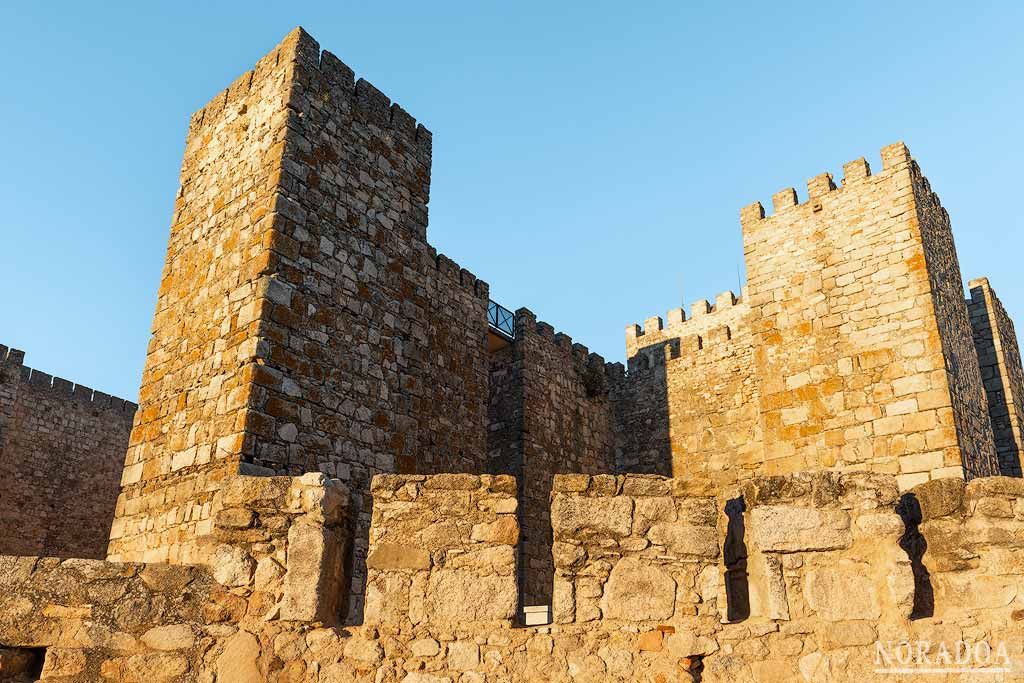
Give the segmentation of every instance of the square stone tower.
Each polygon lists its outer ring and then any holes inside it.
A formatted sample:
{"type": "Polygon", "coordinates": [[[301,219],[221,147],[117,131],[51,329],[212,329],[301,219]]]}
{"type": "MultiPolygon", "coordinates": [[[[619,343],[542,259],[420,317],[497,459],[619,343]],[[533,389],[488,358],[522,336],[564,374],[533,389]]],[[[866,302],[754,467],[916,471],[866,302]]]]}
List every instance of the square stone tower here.
{"type": "Polygon", "coordinates": [[[108,552],[110,560],[198,562],[210,524],[210,501],[224,475],[237,472],[295,474],[317,470],[346,480],[355,495],[354,595],[360,596],[370,511],[369,478],[380,472],[484,471],[487,409],[487,285],[429,246],[426,235],[432,145],[430,132],[318,44],[298,28],[254,67],[192,117],[149,349],[108,552]]]}
{"type": "Polygon", "coordinates": [[[808,181],[809,200],[800,204],[792,187],[773,196],[774,215],[766,218],[760,203],[747,207],[741,214],[748,279],[750,313],[765,464],[769,472],[783,473],[820,468],[867,469],[898,474],[902,489],[939,476],[988,476],[999,473],[991,426],[948,215],[906,147],[901,142],[882,149],[882,170],[873,175],[863,158],[845,165],[842,188],[837,188],[827,173],[808,181]]]}

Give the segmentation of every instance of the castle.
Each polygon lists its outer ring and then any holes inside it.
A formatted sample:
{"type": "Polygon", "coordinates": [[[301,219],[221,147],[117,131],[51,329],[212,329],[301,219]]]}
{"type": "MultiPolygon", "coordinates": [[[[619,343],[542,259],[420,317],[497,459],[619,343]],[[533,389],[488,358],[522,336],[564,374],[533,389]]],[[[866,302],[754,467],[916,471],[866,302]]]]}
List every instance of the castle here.
{"type": "Polygon", "coordinates": [[[627,366],[608,362],[522,308],[512,313],[489,299],[488,284],[432,248],[426,239],[432,133],[299,28],[191,118],[138,406],[23,367],[23,353],[0,346],[0,670],[25,680],[346,681],[398,682],[887,680],[877,643],[909,640],[966,641],[1003,644],[1011,676],[1024,677],[1024,489],[1020,460],[1024,375],[1012,322],[986,278],[971,281],[966,301],[948,214],[902,142],[884,148],[878,170],[861,158],[845,165],[840,187],[828,173],[811,178],[802,204],[792,188],[774,194],[772,216],[757,202],[740,211],[748,283],[738,297],[731,291],[626,328],[627,366]]]}

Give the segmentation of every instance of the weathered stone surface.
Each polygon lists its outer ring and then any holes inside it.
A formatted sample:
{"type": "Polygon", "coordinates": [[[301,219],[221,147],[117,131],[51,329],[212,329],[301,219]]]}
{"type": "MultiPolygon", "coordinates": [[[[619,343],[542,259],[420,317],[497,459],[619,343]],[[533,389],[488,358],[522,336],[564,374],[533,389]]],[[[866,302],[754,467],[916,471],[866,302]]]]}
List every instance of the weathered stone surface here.
{"type": "Polygon", "coordinates": [[[220,583],[226,586],[244,586],[249,584],[254,574],[256,563],[244,548],[221,544],[214,553],[211,562],[215,579],[220,583]]]}
{"type": "Polygon", "coordinates": [[[440,646],[437,641],[431,638],[427,638],[414,641],[410,645],[410,650],[414,656],[421,657],[432,657],[440,653],[440,646]]]}
{"type": "Polygon", "coordinates": [[[558,494],[553,499],[551,523],[555,539],[591,535],[608,535],[614,537],[624,537],[630,534],[632,523],[632,499],[620,497],[597,497],[591,498],[558,494]]]}
{"type": "Polygon", "coordinates": [[[424,570],[429,569],[431,565],[430,554],[423,549],[410,546],[405,546],[394,544],[380,544],[373,549],[367,559],[367,567],[371,569],[388,570],[424,570]]]}
{"type": "Polygon", "coordinates": [[[479,621],[496,621],[512,619],[515,613],[517,594],[512,577],[480,575],[468,570],[438,570],[431,573],[425,597],[425,609],[428,620],[437,623],[449,623],[479,621]]]}
{"type": "Polygon", "coordinates": [[[115,658],[104,662],[100,668],[101,675],[105,678],[130,683],[138,683],[172,681],[176,681],[190,669],[189,662],[184,656],[167,654],[141,654],[115,658]]]}
{"type": "Polygon", "coordinates": [[[474,525],[471,535],[471,540],[476,541],[514,546],[519,541],[519,527],[514,517],[510,516],[504,516],[493,522],[474,525]]]}
{"type": "Polygon", "coordinates": [[[373,665],[378,663],[383,657],[384,652],[379,642],[362,638],[350,638],[345,642],[344,653],[345,657],[356,661],[364,665],[373,665]]]}
{"type": "Polygon", "coordinates": [[[750,511],[751,528],[757,534],[759,547],[765,551],[788,552],[835,550],[849,547],[852,542],[849,515],[842,510],[819,510],[812,508],[784,506],[762,506],[750,511]]]}
{"type": "Polygon", "coordinates": [[[676,584],[674,579],[668,574],[656,567],[646,566],[636,559],[627,558],[618,562],[610,573],[601,604],[602,611],[608,619],[624,619],[632,621],[660,620],[669,619],[674,611],[676,584]]]}
{"type": "Polygon", "coordinates": [[[878,619],[881,615],[881,610],[876,589],[863,569],[822,569],[808,571],[805,577],[803,592],[809,606],[823,619],[830,621],[878,619]]]}
{"type": "Polygon", "coordinates": [[[240,630],[225,641],[223,650],[216,660],[216,669],[218,680],[256,681],[260,679],[262,675],[257,663],[260,653],[259,643],[255,636],[245,631],[240,630]]]}
{"type": "Polygon", "coordinates": [[[651,527],[647,535],[651,542],[657,545],[664,546],[669,553],[683,555],[690,555],[713,558],[718,556],[719,544],[715,527],[698,527],[669,522],[656,524],[651,527]]]}
{"type": "Polygon", "coordinates": [[[187,649],[193,646],[195,639],[192,627],[187,624],[175,624],[164,626],[154,627],[146,632],[142,637],[143,644],[157,650],[176,650],[187,649]]]}
{"type": "Polygon", "coordinates": [[[460,671],[475,670],[480,664],[479,648],[474,642],[451,642],[447,647],[447,664],[449,668],[460,671]]]}
{"type": "Polygon", "coordinates": [[[281,607],[281,617],[286,620],[332,622],[337,619],[337,610],[343,589],[341,568],[342,558],[341,537],[332,530],[315,523],[298,522],[292,525],[288,532],[288,563],[284,581],[284,597],[281,607]]]}

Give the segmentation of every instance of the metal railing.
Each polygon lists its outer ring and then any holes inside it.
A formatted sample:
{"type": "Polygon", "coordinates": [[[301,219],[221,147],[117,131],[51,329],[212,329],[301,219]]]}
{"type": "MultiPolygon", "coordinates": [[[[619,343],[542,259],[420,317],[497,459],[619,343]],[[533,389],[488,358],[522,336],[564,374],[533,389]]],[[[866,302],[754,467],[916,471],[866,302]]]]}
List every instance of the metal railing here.
{"type": "Polygon", "coordinates": [[[493,329],[510,340],[514,339],[515,326],[514,323],[514,314],[510,311],[493,301],[489,301],[488,310],[488,324],[493,329]]]}

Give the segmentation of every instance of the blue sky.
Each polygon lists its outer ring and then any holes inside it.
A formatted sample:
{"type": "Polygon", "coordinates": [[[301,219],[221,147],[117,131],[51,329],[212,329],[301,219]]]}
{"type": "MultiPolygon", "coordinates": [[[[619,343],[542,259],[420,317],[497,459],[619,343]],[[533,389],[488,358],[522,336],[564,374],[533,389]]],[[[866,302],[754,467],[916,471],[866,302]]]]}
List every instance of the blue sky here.
{"type": "Polygon", "coordinates": [[[0,342],[26,350],[28,365],[128,398],[137,396],[189,116],[299,24],[434,132],[434,164],[429,235],[432,244],[490,283],[493,298],[512,310],[521,305],[611,360],[623,358],[623,326],[736,286],[742,251],[738,220],[739,207],[793,185],[804,197],[806,179],[863,155],[878,169],[878,149],[905,139],[951,214],[964,278],[987,275],[1015,318],[1024,325],[1024,281],[1020,276],[1024,221],[1019,210],[1024,44],[1019,38],[1024,6],[1018,3],[779,3],[583,2],[347,3],[54,3],[7,3],[0,11],[0,38],[7,53],[0,102],[5,161],[0,166],[0,288],[0,342]]]}

